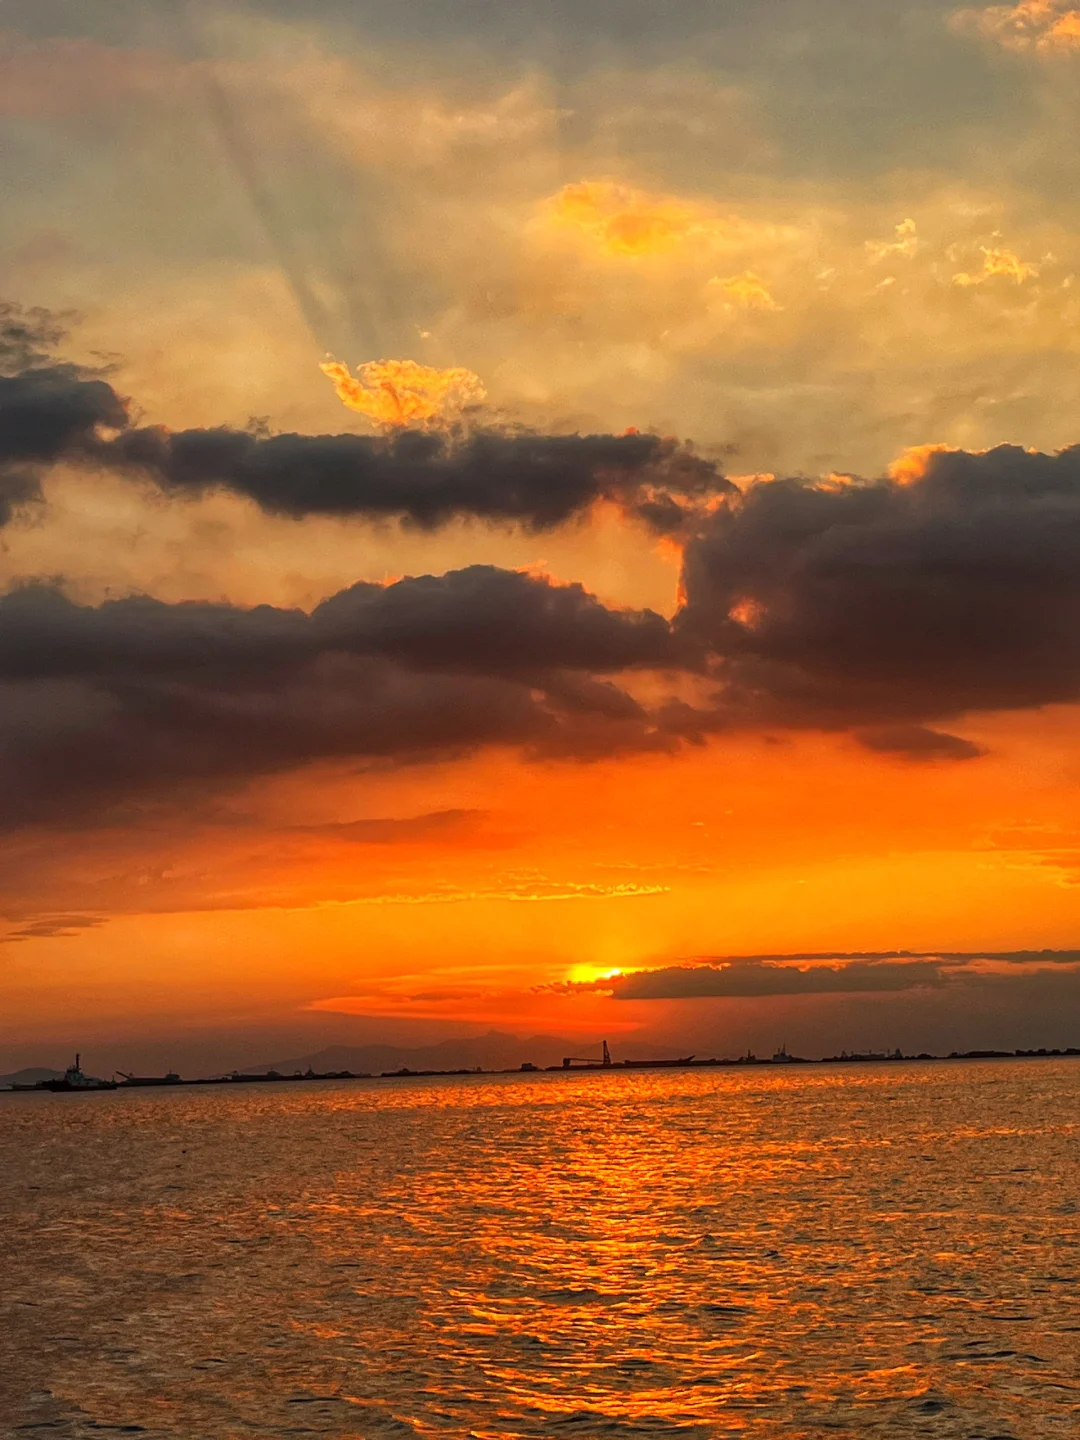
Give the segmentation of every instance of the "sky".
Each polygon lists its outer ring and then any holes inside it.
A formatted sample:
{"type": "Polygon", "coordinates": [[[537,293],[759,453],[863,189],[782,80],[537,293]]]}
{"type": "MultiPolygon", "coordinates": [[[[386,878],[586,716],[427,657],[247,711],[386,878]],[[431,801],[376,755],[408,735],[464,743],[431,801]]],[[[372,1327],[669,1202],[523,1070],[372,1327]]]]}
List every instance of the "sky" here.
{"type": "Polygon", "coordinates": [[[990,6],[895,1],[503,0],[275,0],[246,6],[179,0],[7,0],[0,18],[0,1046],[0,1072],[82,1051],[100,1066],[251,1063],[327,1043],[422,1043],[494,1029],[609,1041],[616,1056],[668,1044],[719,1053],[1080,1044],[1080,418],[1080,11],[1059,0],[990,6]]]}

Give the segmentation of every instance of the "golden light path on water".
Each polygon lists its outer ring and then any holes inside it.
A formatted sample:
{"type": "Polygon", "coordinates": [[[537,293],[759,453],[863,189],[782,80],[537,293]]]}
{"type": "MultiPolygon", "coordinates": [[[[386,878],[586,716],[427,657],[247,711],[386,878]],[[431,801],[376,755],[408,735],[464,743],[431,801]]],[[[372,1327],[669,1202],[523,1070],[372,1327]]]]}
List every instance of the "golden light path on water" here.
{"type": "Polygon", "coordinates": [[[1067,1437],[1080,1427],[1080,1324],[1075,1301],[1080,1255],[1080,1068],[1069,1060],[744,1072],[554,1075],[59,1096],[0,1096],[3,1392],[9,1433],[88,1437],[119,1426],[154,1437],[652,1436],[1067,1437]]]}

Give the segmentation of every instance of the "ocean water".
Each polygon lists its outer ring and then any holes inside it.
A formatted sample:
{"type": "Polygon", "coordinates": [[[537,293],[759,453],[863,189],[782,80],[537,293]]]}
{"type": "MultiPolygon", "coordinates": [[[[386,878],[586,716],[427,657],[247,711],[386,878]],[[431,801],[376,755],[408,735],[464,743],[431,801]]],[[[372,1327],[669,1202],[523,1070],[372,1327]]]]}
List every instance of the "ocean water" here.
{"type": "Polygon", "coordinates": [[[1041,1061],[717,1072],[551,1075],[0,1098],[0,1435],[12,1436],[276,1437],[280,1436],[687,1437],[1080,1437],[1080,1062],[1041,1061]]]}

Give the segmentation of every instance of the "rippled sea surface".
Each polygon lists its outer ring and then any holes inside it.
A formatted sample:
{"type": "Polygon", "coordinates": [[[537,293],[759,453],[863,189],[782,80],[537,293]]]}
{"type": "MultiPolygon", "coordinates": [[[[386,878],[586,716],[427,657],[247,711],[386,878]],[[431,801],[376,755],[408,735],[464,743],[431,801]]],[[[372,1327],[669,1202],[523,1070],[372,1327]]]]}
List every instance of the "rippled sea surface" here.
{"type": "Polygon", "coordinates": [[[1045,1061],[716,1072],[557,1075],[0,1097],[0,1432],[4,1435],[197,1437],[664,1436],[1080,1437],[1080,1062],[1045,1061]]]}

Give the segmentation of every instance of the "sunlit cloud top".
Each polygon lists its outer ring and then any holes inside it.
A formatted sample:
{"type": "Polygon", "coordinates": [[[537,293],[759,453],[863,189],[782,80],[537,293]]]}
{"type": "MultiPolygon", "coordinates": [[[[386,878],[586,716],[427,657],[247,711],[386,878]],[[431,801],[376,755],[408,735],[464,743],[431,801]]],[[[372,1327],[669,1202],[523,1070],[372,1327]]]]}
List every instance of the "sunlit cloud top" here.
{"type": "Polygon", "coordinates": [[[478,376],[468,369],[457,367],[438,369],[410,360],[384,360],[368,362],[357,367],[354,377],[344,363],[330,360],[319,366],[332,383],[343,404],[366,417],[377,426],[391,428],[429,424],[453,418],[468,405],[483,401],[486,391],[478,376]]]}
{"type": "Polygon", "coordinates": [[[1080,52],[1080,9],[1071,7],[1063,0],[1023,0],[1017,5],[961,9],[954,17],[954,25],[961,30],[973,30],[1009,49],[1020,51],[1058,52],[1072,50],[1080,52]]]}
{"type": "Polygon", "coordinates": [[[681,197],[648,194],[631,186],[608,180],[585,181],[565,186],[544,205],[544,216],[550,224],[585,238],[606,255],[627,258],[669,254],[690,242],[729,240],[739,229],[738,221],[722,219],[703,206],[681,197]]]}

